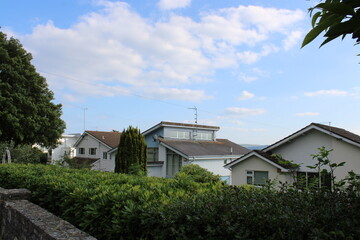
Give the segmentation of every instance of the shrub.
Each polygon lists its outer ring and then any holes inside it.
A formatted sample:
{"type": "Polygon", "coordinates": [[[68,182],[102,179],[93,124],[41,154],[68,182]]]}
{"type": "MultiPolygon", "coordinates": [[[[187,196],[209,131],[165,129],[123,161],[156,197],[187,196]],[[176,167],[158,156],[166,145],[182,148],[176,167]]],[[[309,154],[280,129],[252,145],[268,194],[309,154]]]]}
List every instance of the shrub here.
{"type": "Polygon", "coordinates": [[[209,171],[203,168],[196,164],[189,164],[184,166],[183,166],[179,172],[175,175],[175,179],[179,179],[188,177],[189,178],[194,181],[200,183],[217,183],[221,181],[219,175],[216,175],[209,171]]]}
{"type": "Polygon", "coordinates": [[[51,165],[44,165],[0,164],[0,186],[6,188],[26,188],[32,191],[32,201],[68,221],[99,239],[137,239],[148,233],[141,229],[148,229],[144,219],[151,209],[159,209],[177,199],[186,199],[199,192],[212,191],[212,188],[221,188],[221,185],[213,185],[191,182],[160,178],[92,171],[84,169],[80,170],[51,165]]]}
{"type": "Polygon", "coordinates": [[[346,192],[314,191],[276,191],[264,189],[228,186],[218,182],[212,184],[196,182],[183,172],[180,177],[169,179],[74,169],[45,165],[0,164],[0,186],[6,188],[27,188],[32,191],[32,201],[38,204],[101,240],[121,239],[251,239],[357,239],[360,234],[360,196],[346,192]]]}

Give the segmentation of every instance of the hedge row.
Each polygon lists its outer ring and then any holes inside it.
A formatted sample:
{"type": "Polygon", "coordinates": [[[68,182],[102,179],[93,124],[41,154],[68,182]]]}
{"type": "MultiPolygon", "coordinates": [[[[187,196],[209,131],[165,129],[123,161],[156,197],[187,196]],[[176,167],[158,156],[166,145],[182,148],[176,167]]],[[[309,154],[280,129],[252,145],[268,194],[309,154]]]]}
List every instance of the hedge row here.
{"type": "Polygon", "coordinates": [[[32,191],[32,201],[75,225],[99,239],[137,239],[147,235],[146,231],[150,231],[147,224],[143,224],[144,220],[149,217],[149,213],[171,203],[176,199],[185,199],[204,192],[217,191],[222,188],[222,183],[206,184],[193,181],[185,176],[175,179],[169,179],[128,175],[86,170],[80,170],[65,168],[59,166],[23,164],[0,164],[0,186],[4,188],[26,188],[32,191]]]}
{"type": "Polygon", "coordinates": [[[69,169],[53,166],[31,165],[12,165],[0,165],[0,186],[7,188],[24,187],[30,189],[33,193],[33,201],[55,213],[93,235],[99,239],[242,239],[357,239],[360,234],[360,197],[343,192],[334,193],[317,191],[313,192],[283,191],[263,190],[254,188],[248,189],[231,187],[216,183],[209,184],[197,183],[185,175],[174,179],[148,178],[101,172],[69,169]]]}

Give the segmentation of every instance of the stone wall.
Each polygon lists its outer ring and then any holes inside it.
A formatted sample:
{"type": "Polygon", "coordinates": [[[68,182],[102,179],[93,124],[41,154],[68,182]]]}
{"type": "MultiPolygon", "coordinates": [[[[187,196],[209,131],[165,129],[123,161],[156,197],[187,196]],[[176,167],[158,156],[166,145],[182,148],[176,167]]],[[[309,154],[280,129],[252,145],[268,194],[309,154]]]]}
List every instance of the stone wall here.
{"type": "Polygon", "coordinates": [[[81,231],[69,223],[50,213],[44,209],[28,201],[31,195],[31,192],[25,189],[15,189],[7,190],[0,187],[0,240],[95,240],[97,239],[81,231]]]}

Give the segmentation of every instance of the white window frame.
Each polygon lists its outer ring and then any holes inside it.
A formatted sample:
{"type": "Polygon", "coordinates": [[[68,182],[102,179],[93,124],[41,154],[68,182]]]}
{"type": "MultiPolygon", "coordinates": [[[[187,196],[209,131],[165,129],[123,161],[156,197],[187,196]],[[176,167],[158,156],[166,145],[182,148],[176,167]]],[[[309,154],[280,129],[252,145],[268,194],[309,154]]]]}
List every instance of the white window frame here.
{"type": "Polygon", "coordinates": [[[89,155],[96,155],[97,149],[98,148],[89,148],[89,155]],[[94,150],[94,152],[91,151],[94,150]]]}
{"type": "Polygon", "coordinates": [[[246,170],[246,183],[251,185],[262,186],[265,184],[261,184],[255,183],[255,172],[266,172],[268,176],[268,179],[265,180],[268,180],[269,178],[269,172],[267,171],[250,170],[249,170],[246,170]],[[250,179],[251,179],[251,181],[247,181],[250,179]],[[252,183],[249,183],[250,182],[252,183]]]}
{"type": "Polygon", "coordinates": [[[79,155],[84,155],[85,153],[85,148],[82,147],[78,149],[79,153],[79,155]],[[82,150],[82,151],[81,152],[81,150],[82,150]]]}

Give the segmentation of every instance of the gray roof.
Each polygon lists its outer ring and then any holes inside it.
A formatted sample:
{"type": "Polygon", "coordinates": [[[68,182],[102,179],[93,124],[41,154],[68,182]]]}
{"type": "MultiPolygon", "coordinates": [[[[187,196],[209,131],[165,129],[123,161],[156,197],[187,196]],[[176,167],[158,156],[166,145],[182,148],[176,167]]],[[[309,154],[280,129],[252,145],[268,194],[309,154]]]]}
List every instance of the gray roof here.
{"type": "Polygon", "coordinates": [[[201,156],[209,156],[230,155],[243,155],[251,151],[250,150],[230,141],[226,139],[217,139],[217,141],[209,141],[183,140],[179,140],[159,139],[159,141],[167,146],[176,150],[182,153],[187,156],[192,156],[196,157],[201,156]]]}

